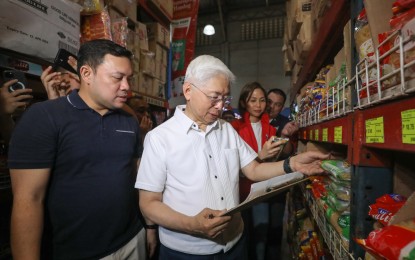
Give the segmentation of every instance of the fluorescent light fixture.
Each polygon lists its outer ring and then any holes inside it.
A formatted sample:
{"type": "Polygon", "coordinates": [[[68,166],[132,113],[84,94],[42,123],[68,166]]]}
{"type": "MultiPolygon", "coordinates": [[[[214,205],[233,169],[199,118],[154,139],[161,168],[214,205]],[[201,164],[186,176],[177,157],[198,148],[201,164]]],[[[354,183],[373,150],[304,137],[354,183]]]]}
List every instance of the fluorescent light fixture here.
{"type": "Polygon", "coordinates": [[[213,35],[215,34],[215,30],[213,26],[209,24],[208,24],[204,27],[203,32],[206,35],[213,35]]]}

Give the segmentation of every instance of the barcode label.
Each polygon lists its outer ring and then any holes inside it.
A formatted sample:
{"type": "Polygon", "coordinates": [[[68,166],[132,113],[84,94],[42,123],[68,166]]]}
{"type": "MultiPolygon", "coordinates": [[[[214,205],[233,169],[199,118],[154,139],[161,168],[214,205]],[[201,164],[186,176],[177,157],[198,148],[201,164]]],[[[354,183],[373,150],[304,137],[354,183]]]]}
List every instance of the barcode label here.
{"type": "Polygon", "coordinates": [[[59,49],[64,49],[68,51],[73,54],[77,54],[78,52],[78,50],[74,47],[61,41],[59,41],[58,44],[59,49]]]}

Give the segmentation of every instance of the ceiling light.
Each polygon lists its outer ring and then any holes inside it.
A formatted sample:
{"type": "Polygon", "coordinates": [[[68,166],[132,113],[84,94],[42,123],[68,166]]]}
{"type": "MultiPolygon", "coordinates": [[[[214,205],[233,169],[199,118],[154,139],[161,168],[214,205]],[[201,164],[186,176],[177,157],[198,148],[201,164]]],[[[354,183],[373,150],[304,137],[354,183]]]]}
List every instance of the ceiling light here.
{"type": "Polygon", "coordinates": [[[204,27],[203,32],[206,35],[213,35],[215,34],[215,30],[213,26],[209,24],[208,24],[204,27]]]}

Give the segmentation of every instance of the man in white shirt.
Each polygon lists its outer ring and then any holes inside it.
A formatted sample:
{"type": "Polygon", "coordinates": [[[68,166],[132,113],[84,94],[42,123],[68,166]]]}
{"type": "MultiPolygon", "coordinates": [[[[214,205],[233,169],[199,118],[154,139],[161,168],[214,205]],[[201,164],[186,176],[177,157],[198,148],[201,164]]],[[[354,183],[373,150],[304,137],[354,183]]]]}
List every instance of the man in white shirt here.
{"type": "Polygon", "coordinates": [[[235,79],[233,73],[217,58],[207,55],[202,55],[193,60],[188,66],[183,87],[183,92],[187,105],[178,106],[173,117],[147,134],[144,144],[144,150],[135,186],[140,190],[140,207],[148,225],[159,224],[159,235],[161,243],[159,259],[247,259],[243,237],[243,223],[239,212],[231,216],[221,216],[227,210],[239,204],[239,196],[238,183],[240,170],[248,178],[254,181],[261,181],[293,171],[300,171],[309,175],[323,172],[319,161],[330,156],[317,152],[310,152],[289,158],[283,162],[259,163],[255,160],[257,155],[240,137],[230,124],[219,119],[224,105],[230,101],[230,85],[235,79]]]}

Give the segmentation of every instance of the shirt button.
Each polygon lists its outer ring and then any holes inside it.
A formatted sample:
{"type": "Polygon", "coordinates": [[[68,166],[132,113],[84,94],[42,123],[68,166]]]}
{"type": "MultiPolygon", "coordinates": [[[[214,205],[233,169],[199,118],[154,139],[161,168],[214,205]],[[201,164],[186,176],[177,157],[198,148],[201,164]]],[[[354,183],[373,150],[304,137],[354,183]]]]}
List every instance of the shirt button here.
{"type": "Polygon", "coordinates": [[[217,179],[217,175],[215,175],[216,180],[217,179]]]}
{"type": "Polygon", "coordinates": [[[223,196],[222,198],[221,196],[221,200],[224,200],[223,196]]]}
{"type": "Polygon", "coordinates": [[[210,156],[209,154],[209,158],[212,158],[211,154],[210,156]]]}

